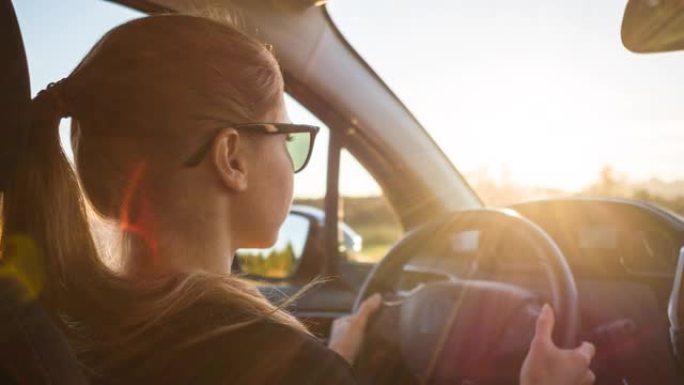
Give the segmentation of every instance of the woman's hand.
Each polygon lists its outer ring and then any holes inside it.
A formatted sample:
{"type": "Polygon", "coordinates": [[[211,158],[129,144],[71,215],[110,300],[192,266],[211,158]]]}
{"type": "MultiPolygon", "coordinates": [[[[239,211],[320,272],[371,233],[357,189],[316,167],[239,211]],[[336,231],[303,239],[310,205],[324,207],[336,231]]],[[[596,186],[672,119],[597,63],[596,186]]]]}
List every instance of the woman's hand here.
{"type": "Polygon", "coordinates": [[[555,321],[555,317],[553,311],[549,305],[544,305],[536,323],[536,332],[531,344],[530,349],[521,369],[520,380],[520,385],[577,385],[594,384],[595,377],[589,366],[595,353],[595,348],[593,344],[584,341],[578,348],[567,350],[558,348],[553,342],[551,337],[555,321]]]}
{"type": "Polygon", "coordinates": [[[366,324],[370,316],[377,311],[382,302],[381,295],[376,294],[366,299],[355,314],[336,319],[332,325],[331,334],[328,347],[343,357],[349,364],[353,364],[360,348],[364,337],[366,324]]]}

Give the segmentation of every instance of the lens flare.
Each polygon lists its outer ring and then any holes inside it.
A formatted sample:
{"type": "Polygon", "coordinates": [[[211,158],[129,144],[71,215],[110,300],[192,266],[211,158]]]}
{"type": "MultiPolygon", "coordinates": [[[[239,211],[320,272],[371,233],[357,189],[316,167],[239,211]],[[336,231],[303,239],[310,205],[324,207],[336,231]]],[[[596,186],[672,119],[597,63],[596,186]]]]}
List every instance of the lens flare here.
{"type": "Polygon", "coordinates": [[[154,216],[150,200],[144,188],[141,187],[142,180],[147,170],[147,166],[143,161],[134,168],[126,188],[121,206],[120,219],[120,229],[125,232],[138,237],[143,241],[148,248],[151,259],[145,262],[152,267],[160,265],[158,238],[156,236],[154,216]]]}
{"type": "Polygon", "coordinates": [[[22,300],[29,301],[37,299],[40,294],[45,282],[46,271],[44,263],[43,254],[34,240],[24,235],[16,234],[7,237],[6,241],[8,247],[6,249],[7,253],[3,258],[3,262],[0,266],[0,278],[13,278],[19,283],[22,289],[22,300]]]}

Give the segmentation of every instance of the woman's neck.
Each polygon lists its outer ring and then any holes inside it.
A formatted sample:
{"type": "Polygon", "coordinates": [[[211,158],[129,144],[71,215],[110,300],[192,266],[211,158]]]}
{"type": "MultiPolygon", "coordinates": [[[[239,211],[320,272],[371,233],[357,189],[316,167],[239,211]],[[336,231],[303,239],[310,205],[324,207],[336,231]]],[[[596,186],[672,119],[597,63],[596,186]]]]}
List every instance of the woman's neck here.
{"type": "Polygon", "coordinates": [[[124,231],[124,260],[125,272],[129,275],[137,277],[155,277],[179,272],[202,271],[217,274],[229,274],[232,258],[235,252],[230,240],[226,235],[231,233],[226,229],[222,229],[221,223],[211,223],[211,219],[204,218],[191,224],[186,221],[176,221],[162,220],[156,221],[155,226],[145,226],[135,231],[124,231]]]}
{"type": "Polygon", "coordinates": [[[121,226],[124,233],[124,242],[123,259],[125,272],[134,276],[149,277],[171,274],[182,271],[203,271],[218,274],[228,274],[235,251],[231,227],[226,215],[230,210],[229,203],[222,191],[212,189],[212,184],[207,183],[208,176],[202,173],[175,173],[165,174],[164,183],[156,186],[136,184],[131,187],[135,194],[136,200],[130,199],[123,207],[121,215],[121,226]]]}

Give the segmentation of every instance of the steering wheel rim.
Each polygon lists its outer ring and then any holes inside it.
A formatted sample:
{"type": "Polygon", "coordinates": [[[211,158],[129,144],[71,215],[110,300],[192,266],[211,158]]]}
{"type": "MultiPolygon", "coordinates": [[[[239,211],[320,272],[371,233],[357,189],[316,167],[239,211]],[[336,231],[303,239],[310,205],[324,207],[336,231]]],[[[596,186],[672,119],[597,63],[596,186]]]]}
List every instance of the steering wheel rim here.
{"type": "Polygon", "coordinates": [[[373,293],[388,291],[403,267],[414,256],[416,251],[436,235],[485,227],[514,226],[523,231],[531,240],[537,255],[542,256],[542,262],[551,291],[551,303],[557,315],[561,329],[555,333],[558,347],[571,348],[576,344],[579,325],[578,294],[575,279],[562,251],[549,235],[533,222],[510,209],[476,209],[451,213],[442,218],[424,224],[412,230],[396,243],[379,263],[375,265],[366,278],[359,291],[354,304],[355,313],[364,300],[373,293]]]}

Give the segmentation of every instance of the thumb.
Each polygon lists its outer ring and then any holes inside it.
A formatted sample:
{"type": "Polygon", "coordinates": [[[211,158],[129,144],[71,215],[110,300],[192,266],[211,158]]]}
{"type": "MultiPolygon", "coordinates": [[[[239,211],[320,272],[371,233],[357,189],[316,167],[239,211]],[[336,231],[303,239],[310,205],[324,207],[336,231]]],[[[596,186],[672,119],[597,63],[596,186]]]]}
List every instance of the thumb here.
{"type": "Polygon", "coordinates": [[[535,339],[539,339],[545,341],[552,342],[552,335],[555,322],[555,316],[553,311],[550,305],[545,304],[542,308],[539,316],[536,323],[535,339]]]}
{"type": "Polygon", "coordinates": [[[382,298],[380,294],[376,293],[370,297],[365,300],[361,305],[357,313],[357,317],[365,322],[380,306],[382,302],[382,298]]]}
{"type": "Polygon", "coordinates": [[[596,351],[595,346],[591,343],[584,341],[579,347],[574,350],[579,354],[586,360],[587,364],[589,364],[592,360],[594,356],[596,351]]]}

